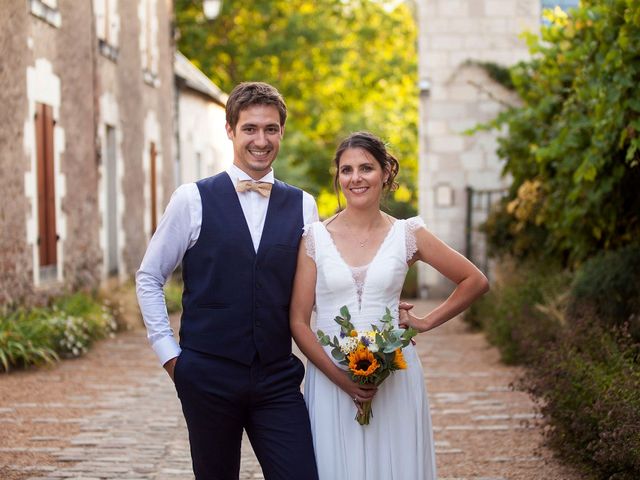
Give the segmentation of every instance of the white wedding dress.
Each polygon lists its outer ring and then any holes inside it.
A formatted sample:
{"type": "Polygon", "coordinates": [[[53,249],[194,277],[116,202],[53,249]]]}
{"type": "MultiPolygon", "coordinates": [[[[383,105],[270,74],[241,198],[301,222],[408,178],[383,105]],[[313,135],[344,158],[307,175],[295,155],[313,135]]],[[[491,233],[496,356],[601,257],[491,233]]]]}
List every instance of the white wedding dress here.
{"type": "MultiPolygon", "coordinates": [[[[408,365],[407,369],[394,372],[381,385],[372,403],[372,417],[369,425],[360,426],[355,420],[356,408],[351,398],[308,361],[304,391],[310,417],[320,480],[436,480],[435,456],[429,407],[421,363],[414,347],[410,344],[403,352],[408,365]]],[[[305,240],[307,252],[317,265],[316,300],[316,321],[311,330],[320,329],[332,337],[339,334],[340,328],[334,319],[343,305],[348,306],[355,329],[369,329],[372,323],[379,324],[387,306],[391,311],[397,325],[399,297],[408,268],[408,262],[416,251],[415,231],[425,225],[419,217],[397,221],[392,226],[372,261],[366,266],[354,268],[346,264],[326,227],[318,221],[305,227],[305,240]]],[[[324,347],[329,356],[331,347],[324,347]]]]}

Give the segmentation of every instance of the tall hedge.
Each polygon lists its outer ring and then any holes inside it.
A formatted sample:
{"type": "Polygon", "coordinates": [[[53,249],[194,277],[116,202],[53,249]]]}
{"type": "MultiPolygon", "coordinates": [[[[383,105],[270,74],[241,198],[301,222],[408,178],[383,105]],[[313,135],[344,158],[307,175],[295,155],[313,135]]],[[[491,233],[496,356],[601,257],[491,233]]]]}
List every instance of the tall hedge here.
{"type": "Polygon", "coordinates": [[[521,262],[517,264],[502,262],[491,292],[472,306],[465,318],[473,325],[483,327],[491,343],[497,346],[505,363],[520,363],[527,367],[521,386],[535,396],[544,415],[546,440],[564,459],[573,463],[585,472],[584,478],[598,478],[614,480],[636,480],[640,478],[640,301],[638,294],[640,283],[640,247],[602,253],[587,261],[573,274],[546,262],[521,262]]]}
{"type": "Polygon", "coordinates": [[[483,326],[507,361],[527,363],[526,386],[541,400],[549,441],[567,458],[579,462],[599,478],[626,480],[640,478],[640,256],[640,32],[640,0],[581,0],[580,7],[565,13],[558,9],[545,13],[549,22],[540,35],[527,35],[532,58],[511,68],[511,78],[523,105],[506,110],[489,126],[502,129],[498,153],[505,160],[504,173],[514,179],[508,197],[497,207],[484,227],[493,251],[516,259],[515,274],[492,290],[491,297],[474,307],[470,318],[483,326]],[[543,273],[527,266],[539,266],[543,273]],[[560,264],[559,272],[550,267],[560,264]]]}

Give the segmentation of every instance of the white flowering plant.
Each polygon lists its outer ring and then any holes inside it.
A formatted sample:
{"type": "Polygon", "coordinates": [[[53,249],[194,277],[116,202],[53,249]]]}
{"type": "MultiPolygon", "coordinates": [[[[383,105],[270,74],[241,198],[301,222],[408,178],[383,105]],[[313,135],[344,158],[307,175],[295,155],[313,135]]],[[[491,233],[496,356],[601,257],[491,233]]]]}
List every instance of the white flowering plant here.
{"type": "Polygon", "coordinates": [[[77,357],[87,353],[89,346],[96,340],[107,337],[112,337],[117,329],[117,325],[114,316],[107,307],[93,303],[75,302],[66,302],[62,309],[58,304],[53,306],[50,320],[57,334],[55,349],[63,357],[77,357]]]}
{"type": "Polygon", "coordinates": [[[15,367],[25,367],[42,363],[54,363],[61,357],[77,357],[87,352],[89,347],[93,341],[113,335],[117,329],[117,325],[112,310],[100,303],[91,294],[79,292],[71,295],[55,299],[50,307],[4,309],[0,305],[0,371],[7,371],[15,367]]]}

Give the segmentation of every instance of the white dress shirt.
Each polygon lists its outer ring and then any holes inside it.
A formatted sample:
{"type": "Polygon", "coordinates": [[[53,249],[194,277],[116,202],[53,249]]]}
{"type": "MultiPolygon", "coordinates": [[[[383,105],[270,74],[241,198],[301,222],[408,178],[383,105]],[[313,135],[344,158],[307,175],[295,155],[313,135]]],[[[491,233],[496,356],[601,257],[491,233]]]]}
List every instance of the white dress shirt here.
{"type": "MultiPolygon", "coordinates": [[[[172,196],[168,205],[150,242],[140,267],[136,274],[136,289],[138,300],[147,330],[147,336],[162,365],[179,354],[181,350],[170,327],[166,306],[163,287],[170,275],[181,262],[186,251],[194,245],[199,237],[202,221],[202,205],[199,191],[195,182],[179,186],[172,196]]],[[[254,247],[257,252],[265,222],[269,199],[254,191],[237,192],[240,204],[249,228],[254,247]]],[[[316,203],[310,194],[303,192],[303,223],[307,224],[319,219],[316,203]]],[[[233,164],[227,170],[235,188],[239,180],[251,180],[250,176],[233,164]]],[[[274,183],[274,175],[272,170],[259,181],[274,183]]]]}

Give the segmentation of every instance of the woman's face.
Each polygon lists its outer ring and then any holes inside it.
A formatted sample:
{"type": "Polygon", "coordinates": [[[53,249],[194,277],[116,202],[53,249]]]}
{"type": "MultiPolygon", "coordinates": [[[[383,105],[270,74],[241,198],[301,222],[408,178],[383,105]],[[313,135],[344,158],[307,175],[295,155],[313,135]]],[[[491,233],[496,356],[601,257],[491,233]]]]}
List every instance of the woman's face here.
{"type": "Polygon", "coordinates": [[[338,176],[339,184],[348,204],[353,207],[365,207],[373,204],[378,205],[381,197],[383,184],[389,176],[382,168],[376,159],[368,152],[361,148],[349,148],[343,152],[339,160],[338,171],[338,176]]]}

